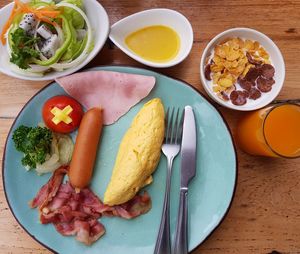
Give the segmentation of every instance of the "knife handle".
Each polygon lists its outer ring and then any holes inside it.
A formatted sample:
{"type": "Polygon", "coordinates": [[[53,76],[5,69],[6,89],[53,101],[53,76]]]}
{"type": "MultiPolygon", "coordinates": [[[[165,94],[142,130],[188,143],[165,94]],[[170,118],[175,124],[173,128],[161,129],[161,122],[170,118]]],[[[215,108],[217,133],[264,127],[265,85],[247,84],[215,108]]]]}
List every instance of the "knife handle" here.
{"type": "Polygon", "coordinates": [[[180,197],[178,215],[177,219],[176,232],[174,245],[173,250],[173,254],[187,254],[188,252],[188,231],[187,233],[188,225],[188,201],[187,196],[188,192],[187,188],[182,188],[180,191],[180,197]]]}

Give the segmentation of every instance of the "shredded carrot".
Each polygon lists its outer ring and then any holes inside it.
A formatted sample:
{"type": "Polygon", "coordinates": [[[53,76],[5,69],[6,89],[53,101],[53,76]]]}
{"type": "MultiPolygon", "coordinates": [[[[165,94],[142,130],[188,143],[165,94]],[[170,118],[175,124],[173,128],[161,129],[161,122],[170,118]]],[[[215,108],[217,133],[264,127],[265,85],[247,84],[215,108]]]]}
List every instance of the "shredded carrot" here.
{"type": "Polygon", "coordinates": [[[20,9],[24,8],[25,4],[26,3],[24,3],[19,0],[15,0],[15,5],[20,8],[22,8],[20,9]]]}
{"type": "Polygon", "coordinates": [[[56,23],[50,19],[46,17],[40,17],[39,20],[49,24],[53,25],[56,23]]]}
{"type": "Polygon", "coordinates": [[[59,15],[59,12],[51,11],[40,11],[36,12],[36,14],[40,14],[40,15],[48,17],[55,18],[59,15]]]}
{"type": "Polygon", "coordinates": [[[19,0],[15,0],[15,3],[12,11],[2,30],[1,35],[1,41],[4,46],[6,44],[5,35],[7,31],[11,25],[14,18],[17,14],[22,13],[33,13],[39,20],[53,25],[55,22],[51,19],[57,18],[60,13],[61,13],[60,10],[55,9],[53,6],[46,6],[39,9],[35,9],[29,6],[29,4],[23,3],[23,2],[19,0]]]}

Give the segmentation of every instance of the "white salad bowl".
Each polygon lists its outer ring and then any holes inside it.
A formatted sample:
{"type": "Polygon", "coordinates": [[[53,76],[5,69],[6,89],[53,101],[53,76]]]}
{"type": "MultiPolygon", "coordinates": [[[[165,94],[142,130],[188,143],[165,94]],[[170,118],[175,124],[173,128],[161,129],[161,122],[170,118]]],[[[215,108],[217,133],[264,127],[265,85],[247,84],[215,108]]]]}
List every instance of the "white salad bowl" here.
{"type": "MultiPolygon", "coordinates": [[[[92,41],[94,45],[92,50],[89,53],[86,58],[77,65],[68,69],[61,71],[52,71],[41,76],[18,72],[14,71],[9,61],[9,56],[6,45],[2,45],[0,41],[0,72],[13,77],[26,80],[38,81],[47,80],[52,80],[56,78],[71,74],[82,68],[90,62],[99,52],[102,48],[107,39],[109,32],[109,21],[108,16],[105,10],[100,3],[96,0],[83,0],[84,6],[84,11],[90,23],[92,28],[92,32],[93,36],[92,41]]],[[[10,14],[13,7],[14,3],[10,3],[4,7],[0,11],[0,31],[1,31],[10,14]]]]}
{"type": "Polygon", "coordinates": [[[168,9],[151,9],[136,13],[125,18],[117,22],[111,27],[111,31],[109,37],[113,43],[129,56],[139,62],[148,66],[162,68],[170,67],[175,65],[183,61],[188,55],[191,50],[193,43],[193,30],[191,25],[187,18],[180,13],[176,11],[168,9]],[[145,27],[152,26],[155,25],[162,25],[167,26],[171,28],[176,31],[180,39],[180,48],[178,53],[174,58],[167,62],[159,63],[147,60],[139,56],[129,49],[125,42],[125,38],[131,33],[145,27]]]}
{"type": "Polygon", "coordinates": [[[208,44],[204,50],[201,58],[200,67],[200,76],[202,84],[204,88],[207,93],[214,101],[223,106],[236,110],[245,111],[249,111],[258,109],[263,107],[267,105],[274,100],[279,93],[282,88],[284,82],[285,76],[285,65],[283,57],[279,49],[273,41],[269,37],[262,33],[253,29],[245,28],[234,28],[225,31],[219,34],[212,39],[208,44]],[[267,51],[270,57],[271,63],[275,69],[275,75],[274,77],[275,83],[272,87],[271,91],[266,93],[262,93],[261,97],[256,100],[247,100],[246,104],[239,106],[235,105],[230,101],[225,101],[218,97],[217,95],[213,90],[212,81],[206,81],[204,69],[205,71],[206,58],[210,56],[213,52],[215,46],[226,39],[237,37],[243,39],[247,39],[255,41],[258,41],[261,46],[267,51]]]}

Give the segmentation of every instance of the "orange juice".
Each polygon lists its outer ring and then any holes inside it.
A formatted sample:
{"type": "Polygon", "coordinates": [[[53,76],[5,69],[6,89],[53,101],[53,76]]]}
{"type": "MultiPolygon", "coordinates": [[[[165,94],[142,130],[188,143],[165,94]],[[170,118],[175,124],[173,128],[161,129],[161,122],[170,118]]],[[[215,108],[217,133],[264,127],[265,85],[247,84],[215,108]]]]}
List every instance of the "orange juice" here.
{"type": "Polygon", "coordinates": [[[295,104],[283,104],[267,107],[259,110],[247,113],[244,116],[239,122],[237,128],[237,142],[242,149],[249,154],[276,157],[283,157],[294,158],[300,156],[300,106],[295,104]]]}

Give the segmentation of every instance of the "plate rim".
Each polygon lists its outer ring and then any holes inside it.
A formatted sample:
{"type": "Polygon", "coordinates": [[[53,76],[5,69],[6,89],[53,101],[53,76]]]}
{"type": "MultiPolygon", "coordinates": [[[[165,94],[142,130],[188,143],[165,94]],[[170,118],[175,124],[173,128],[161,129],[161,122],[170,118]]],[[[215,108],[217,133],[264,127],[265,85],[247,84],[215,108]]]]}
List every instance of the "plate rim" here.
{"type": "MultiPolygon", "coordinates": [[[[127,65],[113,64],[108,65],[100,65],[82,69],[74,73],[89,71],[98,68],[105,68],[116,67],[136,69],[149,71],[171,79],[181,82],[182,84],[191,88],[201,97],[217,111],[226,127],[230,137],[235,157],[235,179],[230,201],[227,207],[225,212],[222,216],[221,220],[216,224],[215,228],[208,233],[208,235],[193,248],[188,252],[190,253],[198,248],[214,233],[216,229],[220,226],[227,216],[231,208],[236,193],[238,180],[238,159],[236,145],[234,141],[233,135],[229,126],[226,120],[221,112],[218,107],[209,101],[204,94],[204,93],[196,89],[194,86],[183,80],[178,78],[175,78],[169,75],[160,73],[151,69],[144,68],[127,65]]],[[[9,200],[6,192],[4,168],[6,151],[8,139],[16,122],[20,115],[26,107],[35,97],[54,83],[57,81],[53,80],[39,90],[26,102],[22,108],[18,113],[10,127],[6,139],[3,151],[2,160],[2,170],[1,168],[2,176],[2,182],[5,198],[8,205],[10,211],[17,222],[24,231],[34,240],[40,244],[47,249],[55,254],[59,254],[46,244],[39,240],[24,227],[15,214],[13,210],[9,200]]]]}

